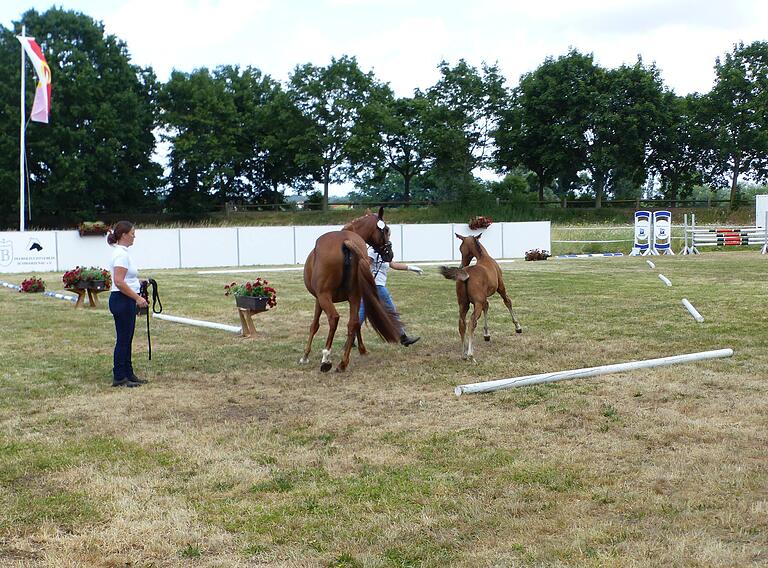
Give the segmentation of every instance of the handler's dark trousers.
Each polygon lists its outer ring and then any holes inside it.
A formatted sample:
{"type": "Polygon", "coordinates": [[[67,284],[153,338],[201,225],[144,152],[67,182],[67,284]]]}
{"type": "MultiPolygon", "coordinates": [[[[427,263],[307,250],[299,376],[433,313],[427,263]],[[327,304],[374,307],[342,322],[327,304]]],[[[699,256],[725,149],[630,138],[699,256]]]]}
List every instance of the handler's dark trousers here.
{"type": "Polygon", "coordinates": [[[136,302],[121,292],[112,291],[109,298],[109,308],[114,317],[116,330],[116,342],[114,353],[113,380],[120,381],[134,376],[131,359],[132,343],[136,322],[136,302]]]}

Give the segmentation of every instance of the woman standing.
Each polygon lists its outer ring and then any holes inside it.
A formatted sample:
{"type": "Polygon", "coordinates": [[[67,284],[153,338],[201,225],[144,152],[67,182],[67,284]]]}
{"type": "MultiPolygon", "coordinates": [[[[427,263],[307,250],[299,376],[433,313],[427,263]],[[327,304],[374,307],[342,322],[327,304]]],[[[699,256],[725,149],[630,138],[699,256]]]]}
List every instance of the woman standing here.
{"type": "Polygon", "coordinates": [[[137,271],[127,249],[134,244],[135,236],[135,226],[127,221],[119,221],[108,234],[107,241],[114,249],[110,267],[112,282],[109,307],[115,321],[116,335],[116,344],[114,350],[113,387],[136,387],[148,382],[137,377],[133,371],[131,359],[133,338],[135,327],[137,308],[148,307],[148,301],[139,295],[140,283],[137,271]]]}

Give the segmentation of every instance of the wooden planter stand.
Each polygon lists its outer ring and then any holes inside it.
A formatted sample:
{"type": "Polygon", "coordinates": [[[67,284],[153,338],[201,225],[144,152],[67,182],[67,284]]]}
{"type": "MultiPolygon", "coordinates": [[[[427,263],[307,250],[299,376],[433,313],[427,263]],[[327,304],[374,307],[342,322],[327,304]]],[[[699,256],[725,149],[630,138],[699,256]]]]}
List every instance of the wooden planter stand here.
{"type": "Polygon", "coordinates": [[[99,303],[98,302],[97,294],[108,290],[104,281],[91,281],[83,283],[78,283],[78,286],[70,290],[77,294],[78,298],[75,304],[75,308],[85,307],[85,301],[86,294],[88,299],[88,305],[92,308],[98,307],[99,303]]]}
{"type": "Polygon", "coordinates": [[[235,296],[237,308],[241,324],[242,336],[245,338],[254,338],[256,335],[255,325],[252,319],[253,315],[261,312],[266,311],[268,298],[264,298],[235,296]]]}

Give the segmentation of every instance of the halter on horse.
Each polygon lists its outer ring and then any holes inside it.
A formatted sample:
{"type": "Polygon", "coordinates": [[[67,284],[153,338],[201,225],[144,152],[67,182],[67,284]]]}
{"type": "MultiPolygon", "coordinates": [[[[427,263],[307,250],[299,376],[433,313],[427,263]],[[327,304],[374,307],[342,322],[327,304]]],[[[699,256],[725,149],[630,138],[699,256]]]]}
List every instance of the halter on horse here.
{"type": "Polygon", "coordinates": [[[490,341],[487,319],[487,313],[489,305],[487,298],[498,292],[512,317],[517,333],[522,333],[522,329],[513,311],[511,301],[507,295],[500,267],[479,241],[481,235],[465,237],[456,233],[456,237],[462,241],[460,248],[462,259],[460,268],[442,266],[439,271],[445,278],[455,280],[457,299],[459,306],[459,331],[462,341],[464,359],[473,359],[473,339],[480,313],[484,316],[483,328],[485,341],[490,341]],[[466,336],[466,317],[470,303],[475,307],[471,318],[469,332],[466,336]],[[473,257],[478,259],[474,266],[468,266],[473,257]]]}
{"type": "Polygon", "coordinates": [[[313,339],[319,328],[319,319],[322,312],[326,314],[329,324],[329,331],[322,354],[321,372],[327,372],[331,367],[331,349],[339,318],[335,303],[349,301],[350,315],[347,327],[347,337],[342,358],[336,370],[343,371],[348,367],[353,340],[357,337],[359,354],[363,355],[368,353],[362,341],[358,315],[361,299],[365,302],[366,318],[377,333],[388,342],[395,343],[399,341],[399,330],[396,322],[381,303],[369,265],[366,244],[371,245],[387,263],[393,259],[392,247],[389,237],[389,227],[383,222],[383,207],[379,208],[378,216],[369,212],[345,225],[341,231],[332,231],[319,237],[313,250],[309,255],[304,266],[304,280],[306,288],[316,298],[314,314],[306,347],[300,363],[308,363],[313,339]]]}

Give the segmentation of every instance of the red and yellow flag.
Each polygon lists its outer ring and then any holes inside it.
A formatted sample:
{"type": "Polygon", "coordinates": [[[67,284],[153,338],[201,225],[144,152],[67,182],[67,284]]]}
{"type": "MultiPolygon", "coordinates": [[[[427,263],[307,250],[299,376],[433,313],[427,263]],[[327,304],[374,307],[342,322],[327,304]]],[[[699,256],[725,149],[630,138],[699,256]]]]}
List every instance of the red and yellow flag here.
{"type": "Polygon", "coordinates": [[[25,51],[34,66],[38,79],[32,111],[30,119],[34,121],[48,123],[49,121],[51,98],[51,72],[40,47],[32,38],[21,36],[17,36],[25,51]]]}

